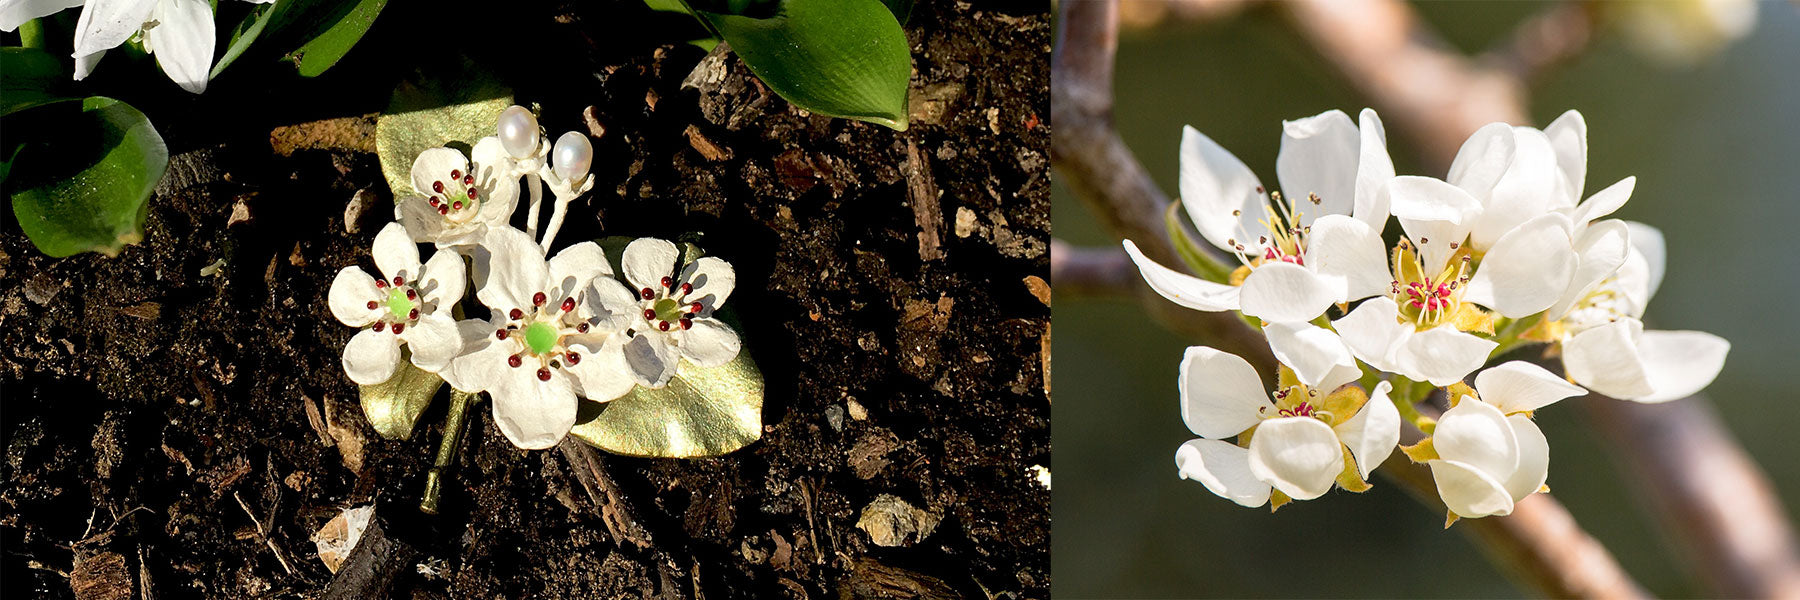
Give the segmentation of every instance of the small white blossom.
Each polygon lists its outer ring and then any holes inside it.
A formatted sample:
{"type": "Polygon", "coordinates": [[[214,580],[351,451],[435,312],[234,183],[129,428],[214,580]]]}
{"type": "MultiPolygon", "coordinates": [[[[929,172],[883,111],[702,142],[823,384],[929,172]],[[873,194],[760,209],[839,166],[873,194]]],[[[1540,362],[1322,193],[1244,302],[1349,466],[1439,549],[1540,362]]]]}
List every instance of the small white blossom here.
{"type": "Polygon", "coordinates": [[[440,251],[421,267],[418,248],[399,224],[391,222],[376,235],[372,255],[383,279],[374,279],[358,267],[345,267],[337,275],[328,294],[328,303],[333,315],[348,326],[369,328],[353,336],[343,352],[343,367],[352,380],[361,385],[376,385],[391,378],[399,364],[401,344],[410,348],[412,364],[426,371],[440,372],[463,350],[451,309],[465,293],[465,267],[459,255],[440,251]]]}
{"type": "Polygon", "coordinates": [[[626,279],[637,292],[638,312],[632,326],[634,337],[625,345],[625,354],[640,385],[653,388],[663,388],[676,373],[683,358],[703,368],[723,365],[736,357],[741,347],[739,337],[730,327],[713,317],[735,288],[735,273],[728,262],[714,257],[702,257],[688,264],[677,273],[673,271],[680,258],[680,250],[675,244],[661,239],[643,238],[631,242],[624,251],[622,265],[626,279]]]}
{"type": "Polygon", "coordinates": [[[512,171],[511,160],[498,137],[490,136],[479,141],[472,150],[473,164],[458,151],[450,148],[431,148],[420,153],[412,166],[411,179],[416,193],[403,198],[395,204],[395,218],[404,225],[414,241],[435,244],[441,249],[466,249],[480,242],[490,228],[505,227],[516,207],[519,193],[518,175],[512,171]]]}
{"type": "Polygon", "coordinates": [[[1546,439],[1530,417],[1532,412],[1562,399],[1585,394],[1586,390],[1567,382],[1540,367],[1515,360],[1483,371],[1476,376],[1474,388],[1480,397],[1465,395],[1438,420],[1431,440],[1439,458],[1427,461],[1439,491],[1448,508],[1458,516],[1469,518],[1510,514],[1518,501],[1539,490],[1547,479],[1549,451],[1546,439]]]}
{"type": "MultiPolygon", "coordinates": [[[[170,79],[191,93],[203,93],[209,80],[216,40],[212,6],[205,0],[88,0],[0,0],[0,31],[10,32],[26,21],[50,15],[67,8],[82,6],[74,39],[75,81],[84,79],[106,52],[139,35],[145,50],[155,56],[160,67],[170,79]]],[[[269,3],[275,0],[247,0],[254,3],[269,3]]]]}

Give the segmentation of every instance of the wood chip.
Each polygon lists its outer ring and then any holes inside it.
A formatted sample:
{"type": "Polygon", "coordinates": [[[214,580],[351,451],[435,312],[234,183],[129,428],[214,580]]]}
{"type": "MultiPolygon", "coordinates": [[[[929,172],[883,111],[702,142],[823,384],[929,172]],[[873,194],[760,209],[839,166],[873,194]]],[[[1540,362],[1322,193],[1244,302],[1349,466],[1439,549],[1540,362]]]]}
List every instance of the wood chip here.
{"type": "Polygon", "coordinates": [[[918,248],[920,259],[926,261],[940,259],[945,255],[940,247],[943,219],[940,204],[940,193],[932,178],[929,164],[918,150],[916,143],[908,138],[907,161],[902,165],[907,183],[908,199],[920,230],[917,235],[919,242],[918,248]]]}
{"type": "Polygon", "coordinates": [[[733,154],[731,150],[720,146],[705,136],[696,125],[691,124],[684,130],[691,147],[701,154],[707,161],[716,162],[732,158],[733,154]]]}
{"type": "Polygon", "coordinates": [[[1023,281],[1025,285],[1032,295],[1047,307],[1051,306],[1052,298],[1050,285],[1040,277],[1035,275],[1031,275],[1026,277],[1023,281]]]}

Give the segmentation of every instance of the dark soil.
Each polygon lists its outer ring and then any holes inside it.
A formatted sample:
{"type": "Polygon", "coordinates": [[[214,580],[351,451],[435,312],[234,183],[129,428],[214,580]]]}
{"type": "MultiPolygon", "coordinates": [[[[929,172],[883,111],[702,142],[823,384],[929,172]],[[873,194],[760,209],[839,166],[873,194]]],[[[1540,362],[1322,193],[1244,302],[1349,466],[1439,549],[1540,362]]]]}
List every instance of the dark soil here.
{"type": "Polygon", "coordinates": [[[158,125],[177,157],[150,207],[145,241],[115,257],[45,258],[7,216],[0,228],[0,414],[5,460],[0,466],[0,579],[7,598],[318,597],[333,580],[308,537],[342,508],[374,502],[386,537],[401,549],[375,558],[397,568],[392,597],[816,598],[875,597],[1047,598],[1050,496],[1030,467],[1050,464],[1046,362],[1050,310],[1024,279],[1048,274],[1049,7],[920,2],[906,25],[913,49],[913,127],[906,132],[800,113],[762,87],[734,57],[721,61],[719,83],[683,90],[682,81],[706,53],[674,39],[645,37],[659,25],[692,26],[631,4],[533,8],[491,26],[523,33],[505,45],[531,57],[511,64],[502,50],[473,57],[500,72],[522,100],[540,103],[548,131],[587,130],[584,109],[606,130],[596,141],[595,191],[574,204],[558,245],[603,235],[683,237],[734,263],[740,278],[731,302],[768,384],[762,441],[725,457],[685,460],[601,456],[598,472],[614,484],[625,524],[609,523],[562,451],[521,452],[505,441],[480,403],[435,517],[416,508],[440,433],[441,401],[407,441],[381,440],[367,424],[338,361],[352,330],[333,320],[323,300],[333,274],[345,265],[373,266],[367,249],[392,200],[366,139],[366,120],[310,121],[378,112],[395,82],[426,56],[397,2],[339,69],[317,80],[222,78],[205,97],[131,97],[158,125]],[[890,494],[941,520],[925,538],[880,547],[856,524],[866,505],[890,494]],[[345,204],[360,189],[371,204],[356,233],[346,233],[345,204]],[[350,144],[322,141],[321,130],[343,131],[350,144]]]}

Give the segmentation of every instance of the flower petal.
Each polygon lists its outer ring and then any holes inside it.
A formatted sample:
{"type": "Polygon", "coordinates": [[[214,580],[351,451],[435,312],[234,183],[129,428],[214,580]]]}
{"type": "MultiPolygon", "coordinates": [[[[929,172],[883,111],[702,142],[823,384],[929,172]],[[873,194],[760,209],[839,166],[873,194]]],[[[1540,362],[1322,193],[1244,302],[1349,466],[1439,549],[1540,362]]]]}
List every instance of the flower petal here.
{"type": "Polygon", "coordinates": [[[1366,481],[1373,470],[1388,458],[1399,443],[1400,429],[1400,415],[1388,395],[1393,387],[1389,382],[1383,381],[1377,384],[1374,392],[1356,415],[1334,427],[1337,436],[1351,452],[1357,463],[1360,477],[1366,481]]]}
{"type": "Polygon", "coordinates": [[[1506,417],[1495,405],[1464,395],[1456,405],[1441,415],[1432,436],[1435,448],[1441,458],[1465,464],[1491,476],[1498,481],[1505,481],[1519,466],[1519,450],[1513,429],[1506,417]]]}
{"type": "Polygon", "coordinates": [[[495,423],[501,431],[516,447],[529,450],[551,448],[562,440],[576,421],[578,406],[573,380],[565,373],[554,373],[548,381],[539,380],[535,370],[528,366],[514,369],[500,380],[500,385],[489,390],[492,400],[495,423]]]}
{"type": "Polygon", "coordinates": [[[1269,262],[1254,268],[1245,279],[1240,294],[1241,310],[1247,315],[1274,322],[1305,322],[1320,316],[1343,297],[1344,282],[1340,279],[1324,277],[1302,266],[1285,262],[1269,262]]]}
{"type": "Polygon", "coordinates": [[[1257,424],[1263,411],[1274,408],[1255,369],[1241,357],[1206,346],[1194,346],[1186,349],[1179,370],[1178,388],[1183,421],[1193,433],[1209,439],[1219,439],[1237,435],[1257,424]]]}
{"type": "Polygon", "coordinates": [[[408,326],[399,337],[406,342],[411,351],[411,359],[414,365],[426,371],[438,372],[448,367],[453,359],[463,352],[463,339],[458,333],[457,323],[446,314],[423,314],[418,321],[408,326]]]}
{"type": "Polygon", "coordinates": [[[1475,199],[1462,189],[1439,180],[1425,177],[1404,176],[1394,178],[1388,185],[1392,213],[1400,222],[1407,235],[1418,247],[1425,273],[1435,274],[1441,270],[1454,251],[1449,244],[1461,244],[1468,233],[1470,221],[1480,213],[1481,206],[1475,199]]]}
{"type": "Polygon", "coordinates": [[[1138,268],[1142,277],[1152,289],[1165,298],[1179,305],[1197,310],[1213,312],[1239,309],[1240,287],[1208,281],[1174,271],[1147,258],[1130,239],[1122,241],[1124,248],[1138,268]]]}
{"type": "Polygon", "coordinates": [[[372,250],[373,257],[378,269],[386,279],[402,276],[409,280],[418,280],[420,273],[420,261],[418,246],[407,233],[405,227],[399,223],[389,223],[376,236],[372,250]]]}
{"type": "Polygon", "coordinates": [[[1428,462],[1440,496],[1450,511],[1463,518],[1478,518],[1493,515],[1508,515],[1516,505],[1501,482],[1469,465],[1449,460],[1432,460],[1428,462]]]}
{"type": "Polygon", "coordinates": [[[75,28],[74,51],[72,55],[78,57],[105,51],[121,45],[140,30],[151,17],[158,4],[155,0],[88,0],[82,10],[75,28]]]}
{"type": "Polygon", "coordinates": [[[1180,150],[1181,165],[1179,187],[1184,208],[1202,236],[1216,246],[1228,252],[1237,252],[1229,241],[1240,241],[1250,253],[1260,253],[1261,247],[1250,233],[1265,230],[1256,220],[1263,218],[1266,197],[1259,179],[1243,162],[1212,140],[1192,127],[1184,127],[1180,150]]]}
{"type": "Polygon", "coordinates": [[[461,256],[452,252],[437,252],[425,263],[420,280],[415,284],[418,288],[423,302],[428,305],[429,312],[448,311],[449,307],[460,301],[466,291],[466,278],[465,267],[461,256]]]}
{"type": "Polygon", "coordinates": [[[1513,161],[1516,145],[1512,126],[1496,122],[1482,127],[1472,134],[1462,145],[1447,174],[1446,181],[1464,190],[1474,198],[1487,198],[1513,161]]]}
{"type": "Polygon", "coordinates": [[[1510,476],[1503,480],[1503,485],[1512,499],[1517,502],[1541,488],[1547,479],[1549,447],[1547,440],[1541,431],[1530,418],[1523,415],[1513,415],[1508,417],[1508,422],[1512,427],[1519,451],[1519,465],[1510,476]]]}
{"type": "Polygon", "coordinates": [[[1514,132],[1516,147],[1511,165],[1483,203],[1481,212],[1470,224],[1470,242],[1476,251],[1484,251],[1491,247],[1500,237],[1526,221],[1552,210],[1573,206],[1576,196],[1565,196],[1564,178],[1558,167],[1556,154],[1544,132],[1526,127],[1515,127],[1514,132]]]}
{"type": "Polygon", "coordinates": [[[634,381],[639,385],[654,389],[665,387],[678,370],[680,358],[678,351],[666,334],[646,332],[636,335],[624,344],[623,351],[632,371],[634,381]]]}
{"type": "Polygon", "coordinates": [[[1586,227],[1575,241],[1573,247],[1577,262],[1566,291],[1547,311],[1549,317],[1560,318],[1592,292],[1609,277],[1617,276],[1630,254],[1629,229],[1624,222],[1616,219],[1609,219],[1586,227]]]}
{"type": "Polygon", "coordinates": [[[1490,352],[1499,345],[1495,342],[1456,330],[1449,326],[1441,326],[1413,334],[1401,347],[1396,358],[1399,372],[1416,381],[1428,381],[1437,386],[1444,386],[1461,381],[1470,373],[1485,364],[1490,352]]]}
{"type": "Polygon", "coordinates": [[[216,41],[211,5],[205,0],[159,0],[153,15],[158,25],[145,31],[146,46],[152,49],[158,63],[166,75],[186,91],[197,94],[204,92],[208,82],[216,41]]]}
{"type": "Polygon", "coordinates": [[[726,325],[716,319],[702,318],[692,319],[692,329],[679,332],[681,356],[701,367],[715,367],[731,361],[737,356],[741,349],[741,342],[736,332],[726,325]]]}
{"type": "Polygon", "coordinates": [[[1333,322],[1334,328],[1355,357],[1379,370],[1392,372],[1397,371],[1398,363],[1396,359],[1400,350],[1413,335],[1413,325],[1399,322],[1398,306],[1390,299],[1385,297],[1376,297],[1365,301],[1347,315],[1333,322]]]}
{"type": "Polygon", "coordinates": [[[1578,260],[1571,244],[1569,219],[1561,214],[1549,213],[1524,222],[1497,240],[1482,260],[1465,292],[1465,300],[1491,308],[1509,318],[1521,318],[1541,312],[1555,304],[1569,288],[1578,260]]]}
{"type": "Polygon", "coordinates": [[[442,147],[425,149],[415,159],[410,172],[415,191],[422,196],[438,195],[441,200],[461,186],[460,182],[451,177],[453,172],[468,174],[469,164],[467,158],[458,150],[442,147]],[[440,183],[445,187],[445,192],[436,192],[433,183],[440,183]]]}
{"type": "Polygon", "coordinates": [[[375,286],[375,280],[359,267],[350,266],[342,268],[334,279],[328,295],[328,304],[333,315],[344,324],[354,327],[363,327],[374,323],[385,309],[379,302],[385,299],[375,286]],[[366,304],[370,301],[378,301],[377,309],[369,309],[366,304]]]}
{"type": "Polygon", "coordinates": [[[550,292],[550,302],[559,302],[564,298],[574,298],[580,293],[588,291],[591,284],[598,278],[612,278],[613,272],[603,250],[595,242],[582,242],[563,249],[549,259],[547,264],[548,282],[544,291],[550,292]]]}
{"type": "Polygon", "coordinates": [[[1557,166],[1562,173],[1567,198],[1580,198],[1584,189],[1587,164],[1587,128],[1584,118],[1578,111],[1571,109],[1561,115],[1543,130],[1555,153],[1557,166]]]}
{"type": "Polygon", "coordinates": [[[1324,215],[1349,215],[1357,202],[1356,188],[1361,147],[1361,141],[1357,127],[1343,111],[1333,109],[1312,117],[1283,122],[1283,134],[1276,165],[1282,193],[1297,207],[1302,207],[1301,226],[1310,225],[1314,218],[1324,215]],[[1307,206],[1308,194],[1319,196],[1320,202],[1315,206],[1307,206]]]}
{"type": "Polygon", "coordinates": [[[1588,391],[1572,384],[1539,366],[1523,361],[1511,361],[1489,368],[1476,375],[1474,386],[1483,401],[1489,403],[1505,414],[1533,411],[1566,398],[1584,395],[1588,391]]]}
{"type": "Polygon", "coordinates": [[[1633,248],[1644,260],[1645,272],[1641,299],[1633,298],[1640,313],[1659,288],[1665,272],[1666,262],[1666,246],[1664,237],[1658,228],[1642,223],[1626,221],[1629,231],[1629,240],[1633,248]]]}
{"type": "Polygon", "coordinates": [[[1306,500],[1316,498],[1329,491],[1343,467],[1342,446],[1335,432],[1320,420],[1308,417],[1287,417],[1265,420],[1259,425],[1249,445],[1248,462],[1251,473],[1296,500],[1306,500]]]}
{"type": "Polygon", "coordinates": [[[534,295],[541,291],[548,279],[548,268],[540,247],[524,232],[508,227],[495,227],[489,229],[484,238],[483,247],[489,254],[490,271],[487,280],[478,287],[477,296],[486,306],[501,311],[530,306],[534,295]]]}
{"type": "Polygon", "coordinates": [[[498,385],[498,379],[505,376],[510,368],[507,359],[517,347],[517,342],[495,340],[494,332],[502,328],[503,324],[477,319],[464,319],[456,323],[458,333],[463,345],[463,352],[452,359],[447,367],[436,372],[455,389],[467,392],[485,391],[498,385]]]}
{"type": "Polygon", "coordinates": [[[400,357],[399,344],[396,336],[386,331],[378,332],[372,329],[365,329],[351,338],[344,350],[342,361],[343,367],[351,380],[360,385],[373,385],[383,383],[392,377],[398,365],[400,357]]]}
{"type": "Polygon", "coordinates": [[[622,259],[622,266],[626,278],[634,290],[649,289],[660,289],[662,278],[671,275],[674,271],[676,262],[680,259],[680,249],[674,244],[665,240],[653,238],[641,238],[631,242],[624,251],[622,259]]]}
{"type": "Polygon", "coordinates": [[[565,370],[573,372],[578,380],[583,397],[600,402],[605,402],[621,397],[636,387],[631,366],[625,357],[624,344],[627,339],[621,334],[609,335],[605,343],[591,345],[584,343],[571,344],[571,349],[579,353],[582,358],[578,364],[566,366],[565,370]]]}
{"type": "Polygon", "coordinates": [[[1730,348],[1730,342],[1718,336],[1701,331],[1668,331],[1652,330],[1643,332],[1638,344],[1638,352],[1642,359],[1650,385],[1655,391],[1648,395],[1629,399],[1646,403],[1658,403],[1687,397],[1705,388],[1716,378],[1722,367],[1730,348]]]}
{"type": "Polygon", "coordinates": [[[424,196],[407,196],[395,204],[395,218],[406,230],[413,240],[418,243],[437,243],[445,233],[445,222],[439,213],[429,205],[429,201],[424,196]]]}
{"type": "Polygon", "coordinates": [[[1272,351],[1279,362],[1292,368],[1300,382],[1310,387],[1319,386],[1323,379],[1337,367],[1346,366],[1354,368],[1355,360],[1338,336],[1332,331],[1303,322],[1271,322],[1264,325],[1263,330],[1272,351]]]}
{"type": "Polygon", "coordinates": [[[1335,215],[1326,215],[1315,221],[1309,234],[1305,258],[1306,264],[1321,275],[1344,278],[1346,285],[1344,301],[1351,301],[1382,294],[1388,290],[1393,279],[1386,262],[1387,256],[1379,230],[1357,218],[1335,215]]]}
{"type": "Polygon", "coordinates": [[[1212,493],[1246,507],[1258,507],[1267,503],[1272,486],[1258,479],[1250,472],[1248,462],[1248,450],[1223,441],[1204,439],[1195,439],[1184,443],[1178,449],[1175,460],[1180,478],[1199,481],[1212,493]]]}
{"type": "Polygon", "coordinates": [[[19,26],[27,21],[47,16],[68,8],[82,6],[85,0],[8,0],[0,3],[0,31],[12,32],[19,26]]]}
{"type": "Polygon", "coordinates": [[[1656,391],[1651,385],[1644,362],[1639,356],[1637,341],[1642,333],[1642,323],[1634,319],[1622,319],[1578,332],[1562,342],[1562,358],[1565,371],[1569,378],[1587,388],[1614,398],[1640,398],[1649,396],[1656,391]]]}
{"type": "Polygon", "coordinates": [[[1397,174],[1387,148],[1385,129],[1378,115],[1373,109],[1365,108],[1360,115],[1360,158],[1357,168],[1355,187],[1355,206],[1351,214],[1368,225],[1379,238],[1389,216],[1389,199],[1384,193],[1385,184],[1397,174]]]}
{"type": "Polygon", "coordinates": [[[622,331],[641,319],[641,311],[638,297],[626,289],[623,283],[610,277],[593,279],[577,314],[585,319],[589,319],[594,333],[609,333],[622,331]]]}
{"type": "Polygon", "coordinates": [[[512,169],[513,161],[505,151],[497,136],[488,136],[478,141],[471,151],[476,186],[479,190],[481,205],[477,216],[480,221],[490,226],[502,226],[506,224],[515,210],[520,193],[519,174],[512,169]]]}
{"type": "Polygon", "coordinates": [[[688,302],[699,302],[703,305],[702,316],[709,316],[727,301],[735,286],[735,272],[732,266],[724,260],[712,257],[702,257],[684,267],[676,280],[680,283],[690,283],[693,289],[685,296],[688,302]]]}
{"type": "Polygon", "coordinates": [[[1629,199],[1635,187],[1635,175],[1624,179],[1596,193],[1578,205],[1572,214],[1573,222],[1578,226],[1588,223],[1611,214],[1623,206],[1629,199]]]}

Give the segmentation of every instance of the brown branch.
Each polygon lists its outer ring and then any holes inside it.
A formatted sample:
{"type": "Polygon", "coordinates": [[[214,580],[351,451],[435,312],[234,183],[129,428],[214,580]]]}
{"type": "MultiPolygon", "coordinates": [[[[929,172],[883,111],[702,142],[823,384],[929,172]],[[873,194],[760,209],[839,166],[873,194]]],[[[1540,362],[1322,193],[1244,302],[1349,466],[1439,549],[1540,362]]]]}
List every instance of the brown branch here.
{"type": "Polygon", "coordinates": [[[1060,239],[1053,239],[1051,246],[1051,279],[1058,295],[1077,297],[1108,296],[1128,296],[1134,294],[1138,282],[1137,271],[1121,248],[1106,249],[1078,247],[1072,246],[1060,239]]]}
{"type": "Polygon", "coordinates": [[[1529,83],[1537,80],[1554,67],[1567,63],[1586,51],[1593,38],[1596,25],[1595,4],[1572,0],[1555,4],[1520,23],[1500,45],[1488,51],[1479,59],[1482,63],[1504,71],[1517,80],[1529,83]]]}

